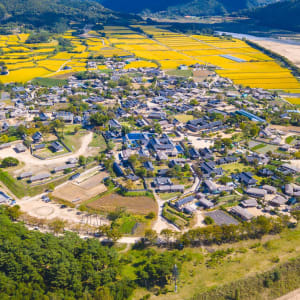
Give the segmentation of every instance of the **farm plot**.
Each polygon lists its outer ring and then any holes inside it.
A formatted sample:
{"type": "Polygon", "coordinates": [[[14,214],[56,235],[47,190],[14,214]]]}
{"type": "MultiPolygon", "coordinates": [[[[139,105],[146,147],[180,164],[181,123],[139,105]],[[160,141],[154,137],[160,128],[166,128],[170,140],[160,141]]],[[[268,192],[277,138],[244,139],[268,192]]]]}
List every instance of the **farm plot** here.
{"type": "Polygon", "coordinates": [[[68,31],[62,35],[58,35],[49,42],[37,44],[25,44],[28,34],[0,36],[0,46],[4,53],[0,59],[8,66],[9,74],[0,76],[0,80],[4,83],[15,81],[25,82],[37,77],[43,77],[67,74],[87,70],[85,64],[89,57],[102,55],[106,57],[118,56],[122,57],[135,56],[149,61],[138,61],[128,64],[125,68],[154,67],[159,66],[166,71],[176,69],[181,65],[191,66],[196,64],[211,65],[217,67],[216,72],[220,75],[232,79],[234,83],[255,88],[264,88],[274,90],[282,90],[286,92],[296,93],[300,91],[300,83],[287,69],[282,67],[270,57],[251,47],[245,42],[239,39],[199,35],[188,35],[171,32],[167,28],[161,28],[154,26],[142,26],[136,25],[132,27],[141,28],[144,33],[139,33],[125,26],[105,26],[102,32],[93,31],[88,39],[73,36],[73,31],[68,31]],[[58,41],[55,39],[60,36],[69,39],[74,47],[71,52],[56,52],[58,41]],[[66,61],[71,70],[61,70],[56,73],[66,61]],[[105,38],[100,36],[105,32],[105,38]]]}
{"type": "Polygon", "coordinates": [[[52,194],[53,197],[70,202],[80,202],[85,201],[98,195],[106,191],[107,189],[105,185],[101,183],[103,178],[109,174],[102,172],[93,176],[78,184],[71,182],[69,182],[55,190],[52,194]]]}
{"type": "Polygon", "coordinates": [[[124,207],[130,213],[144,215],[148,214],[150,212],[157,212],[157,205],[154,199],[145,196],[133,197],[125,197],[115,193],[112,194],[108,194],[86,205],[90,208],[108,212],[114,211],[118,207],[124,207]]]}

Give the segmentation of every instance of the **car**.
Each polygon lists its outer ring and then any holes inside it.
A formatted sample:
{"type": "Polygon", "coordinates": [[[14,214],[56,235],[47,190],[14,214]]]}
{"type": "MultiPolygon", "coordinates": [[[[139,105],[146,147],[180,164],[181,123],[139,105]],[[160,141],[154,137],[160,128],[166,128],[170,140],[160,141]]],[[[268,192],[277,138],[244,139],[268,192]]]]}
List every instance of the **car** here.
{"type": "Polygon", "coordinates": [[[59,207],[62,209],[66,208],[67,206],[63,204],[59,207]]]}

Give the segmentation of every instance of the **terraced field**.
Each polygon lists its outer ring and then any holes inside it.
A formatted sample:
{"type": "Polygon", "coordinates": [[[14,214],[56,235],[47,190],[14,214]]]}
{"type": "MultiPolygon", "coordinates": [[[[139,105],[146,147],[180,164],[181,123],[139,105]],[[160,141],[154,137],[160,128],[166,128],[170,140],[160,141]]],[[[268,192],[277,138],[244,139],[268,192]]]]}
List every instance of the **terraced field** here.
{"type": "MultiPolygon", "coordinates": [[[[87,70],[87,61],[90,56],[100,56],[108,57],[117,56],[121,57],[136,56],[142,60],[127,63],[125,68],[154,67],[158,66],[166,70],[175,69],[182,65],[190,66],[197,63],[201,65],[211,65],[217,67],[216,72],[222,76],[230,78],[234,83],[246,86],[277,90],[282,90],[292,93],[300,93],[300,83],[291,73],[288,69],[284,68],[270,57],[251,47],[245,42],[239,39],[199,35],[186,35],[172,32],[165,28],[160,28],[153,26],[141,26],[137,25],[132,27],[112,26],[106,26],[102,32],[91,31],[87,38],[72,35],[72,31],[67,32],[62,36],[71,41],[73,48],[71,52],[57,51],[58,43],[55,36],[49,43],[35,44],[25,44],[28,34],[0,36],[0,47],[2,51],[0,62],[4,61],[9,71],[8,75],[1,75],[0,80],[4,83],[15,81],[25,82],[39,76],[50,76],[87,70]]],[[[98,69],[106,69],[106,66],[98,66],[98,69]]]]}
{"type": "MultiPolygon", "coordinates": [[[[58,43],[56,39],[60,36],[56,36],[48,43],[29,44],[25,43],[29,34],[10,35],[6,36],[0,36],[0,46],[2,53],[0,56],[0,62],[4,62],[9,73],[5,75],[0,75],[0,81],[4,83],[15,82],[26,82],[38,77],[50,77],[55,75],[66,74],[75,72],[86,71],[88,58],[92,55],[110,57],[114,55],[121,56],[126,56],[130,55],[128,52],[111,46],[107,40],[97,36],[97,32],[91,32],[96,36],[89,38],[83,38],[72,35],[72,31],[68,31],[61,37],[70,39],[73,46],[72,52],[58,51],[58,43]]],[[[98,69],[106,69],[106,67],[100,65],[98,69]]]]}

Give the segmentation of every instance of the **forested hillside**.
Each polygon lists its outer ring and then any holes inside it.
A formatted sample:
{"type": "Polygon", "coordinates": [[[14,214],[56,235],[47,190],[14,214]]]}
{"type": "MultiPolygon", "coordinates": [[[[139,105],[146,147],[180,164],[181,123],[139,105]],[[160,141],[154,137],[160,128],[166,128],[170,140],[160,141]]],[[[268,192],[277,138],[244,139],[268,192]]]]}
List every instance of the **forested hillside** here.
{"type": "Polygon", "coordinates": [[[91,0],[0,0],[0,17],[1,23],[13,22],[17,22],[21,24],[28,24],[39,27],[47,25],[49,29],[62,24],[67,24],[71,21],[89,23],[94,24],[98,22],[104,23],[109,21],[112,22],[120,22],[125,23],[130,22],[129,16],[113,12],[95,1],[91,0]]]}
{"type": "Polygon", "coordinates": [[[243,9],[251,8],[271,3],[276,0],[167,0],[163,1],[153,0],[143,0],[145,1],[131,0],[126,1],[118,0],[98,0],[105,6],[109,8],[113,9],[117,11],[132,12],[140,12],[144,10],[148,10],[152,12],[166,11],[170,14],[185,15],[208,15],[223,14],[228,12],[237,11],[243,9]]]}
{"type": "Polygon", "coordinates": [[[131,261],[121,257],[113,247],[103,246],[95,239],[83,240],[74,233],[66,232],[62,237],[57,237],[51,234],[44,234],[37,231],[30,231],[21,224],[13,222],[19,214],[18,207],[6,207],[0,206],[0,293],[1,299],[66,299],[70,300],[77,299],[122,300],[128,299],[137,286],[144,286],[146,280],[149,287],[155,285],[163,287],[167,283],[173,268],[175,259],[180,259],[180,254],[171,251],[162,253],[151,250],[141,253],[139,264],[132,269],[138,276],[138,280],[129,279],[123,270],[131,261]]]}
{"type": "Polygon", "coordinates": [[[300,31],[300,0],[290,0],[287,1],[275,3],[263,8],[259,8],[254,10],[249,13],[249,16],[253,18],[258,20],[261,24],[281,28],[291,30],[300,31]]]}

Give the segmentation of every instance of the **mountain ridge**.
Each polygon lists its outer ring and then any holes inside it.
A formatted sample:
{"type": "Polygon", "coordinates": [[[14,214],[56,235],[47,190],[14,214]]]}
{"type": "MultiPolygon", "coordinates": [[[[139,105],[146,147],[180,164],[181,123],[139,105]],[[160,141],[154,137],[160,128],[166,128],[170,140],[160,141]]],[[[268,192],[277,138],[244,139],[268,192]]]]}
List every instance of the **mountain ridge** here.
{"type": "Polygon", "coordinates": [[[120,0],[97,0],[106,7],[118,11],[134,13],[140,13],[145,10],[151,13],[155,13],[164,11],[170,14],[185,15],[185,14],[196,15],[225,14],[244,9],[248,9],[272,3],[279,0],[241,0],[237,1],[227,0],[157,0],[146,0],[142,1],[138,0],[129,0],[125,2],[120,0]]]}
{"type": "Polygon", "coordinates": [[[48,27],[48,29],[59,24],[68,24],[71,22],[88,23],[95,24],[100,22],[105,23],[109,21],[114,22],[118,22],[119,20],[124,23],[129,22],[131,17],[125,13],[115,12],[105,7],[97,1],[91,0],[0,0],[0,19],[2,24],[12,22],[29,25],[36,27],[48,27]]]}
{"type": "Polygon", "coordinates": [[[271,26],[289,30],[293,30],[299,32],[300,32],[300,0],[291,0],[287,1],[283,1],[271,4],[265,7],[252,10],[248,13],[248,16],[253,19],[257,20],[263,25],[271,26]]]}

